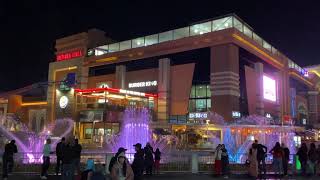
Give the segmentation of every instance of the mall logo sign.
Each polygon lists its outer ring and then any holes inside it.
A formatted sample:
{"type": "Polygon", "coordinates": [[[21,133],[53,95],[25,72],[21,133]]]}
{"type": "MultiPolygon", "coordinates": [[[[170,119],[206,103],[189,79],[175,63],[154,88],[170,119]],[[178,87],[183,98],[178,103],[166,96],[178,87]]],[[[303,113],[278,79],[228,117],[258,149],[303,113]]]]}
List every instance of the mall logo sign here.
{"type": "Polygon", "coordinates": [[[157,86],[157,81],[144,81],[146,82],[141,82],[129,83],[128,86],[130,88],[144,87],[157,86]]]}
{"type": "Polygon", "coordinates": [[[189,119],[204,119],[208,118],[208,114],[205,112],[200,113],[202,112],[197,112],[195,113],[189,113],[189,119]]]}

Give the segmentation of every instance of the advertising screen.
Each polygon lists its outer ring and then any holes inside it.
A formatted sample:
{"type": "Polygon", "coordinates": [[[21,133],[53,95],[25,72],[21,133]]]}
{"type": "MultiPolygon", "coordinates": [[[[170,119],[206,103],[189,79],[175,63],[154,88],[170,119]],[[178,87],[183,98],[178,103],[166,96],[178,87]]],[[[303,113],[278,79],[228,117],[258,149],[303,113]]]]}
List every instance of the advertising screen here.
{"type": "Polygon", "coordinates": [[[263,95],[264,99],[269,100],[275,102],[276,100],[276,80],[264,75],[263,78],[263,95]]]}

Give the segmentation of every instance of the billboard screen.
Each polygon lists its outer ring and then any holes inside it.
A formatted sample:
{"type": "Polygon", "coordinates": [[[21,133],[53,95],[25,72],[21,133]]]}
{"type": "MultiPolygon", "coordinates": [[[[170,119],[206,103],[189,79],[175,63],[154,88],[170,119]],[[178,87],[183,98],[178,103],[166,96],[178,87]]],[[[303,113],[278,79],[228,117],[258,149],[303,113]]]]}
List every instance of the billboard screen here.
{"type": "Polygon", "coordinates": [[[269,100],[275,102],[277,97],[276,96],[276,80],[264,75],[263,78],[263,95],[264,99],[269,100]]]}

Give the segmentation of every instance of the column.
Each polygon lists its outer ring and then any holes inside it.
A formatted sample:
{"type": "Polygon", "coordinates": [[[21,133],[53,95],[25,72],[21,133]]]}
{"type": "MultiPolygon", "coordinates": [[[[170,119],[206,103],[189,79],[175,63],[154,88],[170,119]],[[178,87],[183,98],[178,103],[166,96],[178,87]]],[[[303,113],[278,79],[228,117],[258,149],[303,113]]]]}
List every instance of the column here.
{"type": "Polygon", "coordinates": [[[170,84],[170,59],[166,58],[159,60],[159,64],[158,85],[158,110],[157,115],[158,121],[167,121],[169,117],[169,104],[170,96],[169,98],[170,84]]]}
{"type": "Polygon", "coordinates": [[[211,88],[212,110],[222,116],[228,121],[232,121],[232,111],[240,111],[239,103],[240,91],[239,82],[240,84],[239,77],[239,49],[236,45],[232,44],[227,44],[211,47],[211,71],[210,80],[211,78],[210,84],[211,88]]]}
{"type": "Polygon", "coordinates": [[[308,91],[308,112],[309,110],[308,115],[309,115],[308,124],[310,125],[316,125],[318,122],[318,96],[319,92],[317,91],[308,91]]]}
{"type": "Polygon", "coordinates": [[[283,89],[284,87],[283,77],[281,72],[276,72],[274,73],[273,73],[276,80],[276,105],[275,103],[276,109],[276,118],[275,119],[276,121],[278,117],[278,122],[277,123],[281,124],[283,120],[283,106],[285,105],[283,105],[285,101],[283,89]]]}
{"type": "Polygon", "coordinates": [[[290,88],[290,110],[291,114],[290,114],[292,118],[295,118],[297,116],[296,103],[296,89],[294,88],[290,88]]]}
{"type": "Polygon", "coordinates": [[[115,86],[116,88],[125,89],[126,85],[125,87],[126,79],[126,66],[124,65],[119,65],[117,66],[116,67],[116,79],[115,86]]]}
{"type": "Polygon", "coordinates": [[[263,89],[263,64],[260,62],[254,64],[254,67],[257,74],[257,90],[256,94],[257,98],[256,105],[256,114],[259,115],[264,116],[264,106],[263,89]]]}

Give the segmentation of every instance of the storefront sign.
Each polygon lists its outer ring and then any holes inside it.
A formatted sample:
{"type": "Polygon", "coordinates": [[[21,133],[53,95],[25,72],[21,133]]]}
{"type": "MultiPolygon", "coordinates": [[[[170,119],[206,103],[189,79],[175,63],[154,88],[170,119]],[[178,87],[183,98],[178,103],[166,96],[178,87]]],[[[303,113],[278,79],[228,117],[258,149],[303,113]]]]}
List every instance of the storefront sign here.
{"type": "Polygon", "coordinates": [[[61,109],[62,107],[62,109],[66,108],[69,102],[69,100],[67,96],[62,96],[59,101],[59,105],[61,109]]]}
{"type": "Polygon", "coordinates": [[[232,118],[240,118],[241,117],[241,113],[238,111],[232,111],[232,118]]]}
{"type": "Polygon", "coordinates": [[[75,51],[69,52],[58,54],[56,57],[56,61],[60,61],[69,60],[75,58],[82,57],[83,55],[82,50],[77,50],[75,51]]]}
{"type": "Polygon", "coordinates": [[[145,93],[138,92],[134,91],[131,91],[120,89],[120,93],[125,94],[139,96],[145,96],[145,93]]]}
{"type": "Polygon", "coordinates": [[[272,117],[270,113],[266,113],[265,117],[268,118],[272,118],[272,117]]]}
{"type": "Polygon", "coordinates": [[[144,87],[157,86],[157,81],[144,81],[146,82],[141,82],[129,83],[128,86],[130,88],[144,87]]]}
{"type": "Polygon", "coordinates": [[[204,119],[208,118],[208,116],[207,112],[196,112],[194,113],[189,113],[189,119],[204,119]]]}

